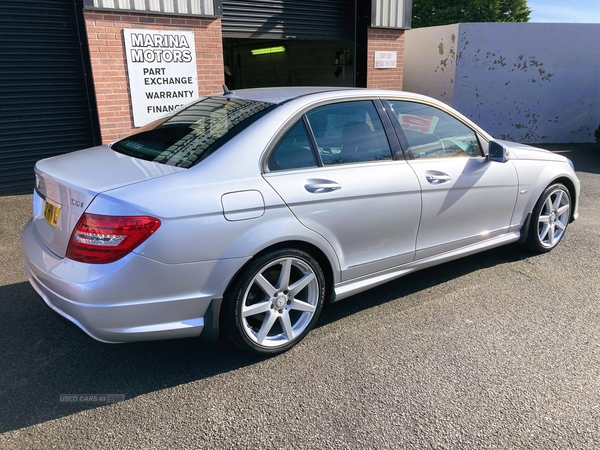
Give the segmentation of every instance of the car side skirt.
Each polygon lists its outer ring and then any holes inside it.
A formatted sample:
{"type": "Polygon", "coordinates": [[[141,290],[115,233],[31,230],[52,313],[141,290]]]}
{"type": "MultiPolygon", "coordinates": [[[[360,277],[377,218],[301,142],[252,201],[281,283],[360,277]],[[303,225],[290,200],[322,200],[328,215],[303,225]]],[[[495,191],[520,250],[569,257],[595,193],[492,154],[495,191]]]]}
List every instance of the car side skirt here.
{"type": "Polygon", "coordinates": [[[410,263],[399,266],[367,276],[340,283],[334,286],[334,294],[331,298],[331,302],[335,302],[395,279],[416,271],[474,254],[486,250],[519,241],[521,236],[520,231],[516,231],[495,237],[486,241],[471,245],[452,251],[414,261],[410,263]]]}

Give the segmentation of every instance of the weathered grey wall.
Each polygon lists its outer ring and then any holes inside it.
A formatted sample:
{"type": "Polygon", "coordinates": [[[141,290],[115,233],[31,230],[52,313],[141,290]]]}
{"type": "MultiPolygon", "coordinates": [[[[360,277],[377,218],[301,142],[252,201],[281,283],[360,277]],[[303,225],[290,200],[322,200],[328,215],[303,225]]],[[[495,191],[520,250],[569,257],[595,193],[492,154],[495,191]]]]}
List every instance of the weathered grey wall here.
{"type": "Polygon", "coordinates": [[[411,30],[406,33],[405,74],[404,89],[432,96],[449,104],[478,123],[496,137],[523,142],[550,143],[594,142],[593,133],[600,123],[600,24],[483,23],[475,23],[411,30]]]}
{"type": "Polygon", "coordinates": [[[454,83],[456,76],[456,51],[458,43],[459,24],[416,29],[405,32],[405,51],[404,55],[405,69],[403,86],[405,90],[425,94],[440,100],[450,105],[453,105],[454,89],[454,83]]]}

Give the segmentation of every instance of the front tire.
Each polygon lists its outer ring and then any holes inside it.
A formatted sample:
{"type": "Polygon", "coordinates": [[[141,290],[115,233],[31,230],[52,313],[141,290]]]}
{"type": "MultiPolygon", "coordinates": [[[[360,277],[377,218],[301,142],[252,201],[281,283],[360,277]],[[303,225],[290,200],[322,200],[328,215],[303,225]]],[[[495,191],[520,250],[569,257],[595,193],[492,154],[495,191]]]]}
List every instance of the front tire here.
{"type": "Polygon", "coordinates": [[[323,271],[315,259],[306,252],[295,249],[281,249],[260,257],[251,262],[234,285],[226,299],[224,315],[224,324],[230,339],[243,349],[257,354],[272,356],[287,351],[305,337],[316,322],[322,309],[325,296],[325,281],[323,271]]]}
{"type": "Polygon", "coordinates": [[[568,189],[563,185],[558,183],[548,186],[539,199],[533,211],[527,242],[530,248],[537,252],[548,252],[557,246],[563,237],[570,220],[571,210],[571,199],[568,189]]]}

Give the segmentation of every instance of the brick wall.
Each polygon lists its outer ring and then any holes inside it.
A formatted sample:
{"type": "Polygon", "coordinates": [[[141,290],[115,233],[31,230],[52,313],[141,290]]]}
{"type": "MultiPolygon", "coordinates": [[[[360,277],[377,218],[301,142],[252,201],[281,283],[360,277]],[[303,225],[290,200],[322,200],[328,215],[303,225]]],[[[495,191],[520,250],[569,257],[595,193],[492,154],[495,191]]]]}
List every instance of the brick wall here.
{"type": "Polygon", "coordinates": [[[404,35],[404,30],[390,29],[368,28],[368,41],[367,46],[368,50],[367,73],[367,88],[374,88],[402,90],[403,86],[404,35]],[[397,51],[397,67],[392,69],[374,69],[374,51],[397,51]]]}
{"type": "Polygon", "coordinates": [[[221,23],[220,19],[205,19],[164,15],[129,13],[104,13],[85,11],[85,18],[98,111],[102,139],[103,143],[109,143],[134,131],[122,28],[194,31],[199,95],[221,91],[224,80],[221,23]]]}

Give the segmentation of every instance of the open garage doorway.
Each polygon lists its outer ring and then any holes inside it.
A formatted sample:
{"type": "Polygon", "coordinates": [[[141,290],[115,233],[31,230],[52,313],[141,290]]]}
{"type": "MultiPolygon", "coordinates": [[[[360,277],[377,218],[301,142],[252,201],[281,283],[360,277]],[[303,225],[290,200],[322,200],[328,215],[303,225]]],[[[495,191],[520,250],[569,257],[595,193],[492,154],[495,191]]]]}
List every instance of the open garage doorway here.
{"type": "Polygon", "coordinates": [[[315,41],[224,38],[223,43],[225,80],[229,89],[275,86],[336,86],[351,87],[355,86],[354,53],[354,41],[315,41]]]}
{"type": "Polygon", "coordinates": [[[224,69],[227,86],[232,89],[273,86],[299,85],[320,86],[355,86],[355,55],[356,1],[344,0],[223,0],[222,34],[223,38],[224,69]]]}

